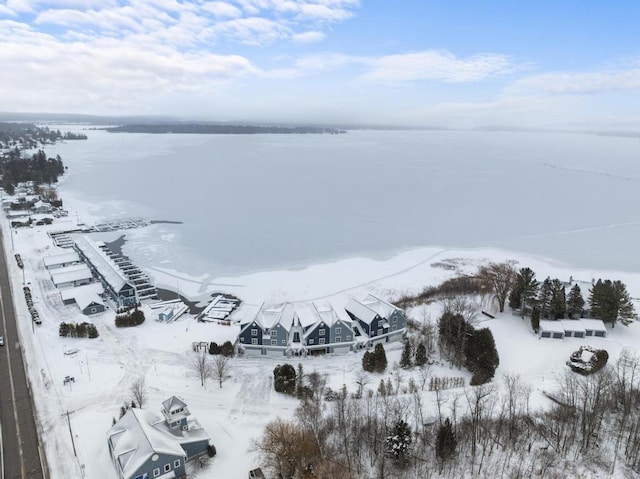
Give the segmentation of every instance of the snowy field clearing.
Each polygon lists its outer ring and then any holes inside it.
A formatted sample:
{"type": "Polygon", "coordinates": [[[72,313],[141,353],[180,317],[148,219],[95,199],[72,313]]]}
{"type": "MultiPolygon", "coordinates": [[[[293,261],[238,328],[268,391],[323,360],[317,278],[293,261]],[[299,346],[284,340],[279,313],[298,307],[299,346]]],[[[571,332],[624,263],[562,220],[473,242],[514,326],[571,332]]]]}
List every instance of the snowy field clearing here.
{"type": "MultiPolygon", "coordinates": [[[[2,222],[21,337],[38,412],[38,420],[53,478],[82,477],[81,464],[86,478],[116,478],[106,444],[106,433],[123,403],[132,401],[131,386],[139,377],[145,377],[149,395],[143,408],[159,412],[162,401],[173,395],[180,396],[210,435],[218,452],[206,469],[193,473],[195,478],[245,478],[249,469],[260,464],[252,446],[266,424],[277,416],[291,417],[298,401],[273,392],[272,371],[276,364],[288,361],[264,358],[233,358],[229,378],[221,388],[211,379],[203,389],[192,362],[196,355],[191,346],[193,341],[223,341],[229,337],[229,327],[197,322],[189,314],[168,325],[150,320],[135,328],[115,329],[113,310],[89,318],[101,333],[98,339],[59,338],[59,323],[86,321],[75,305],[64,306],[42,263],[42,257],[58,252],[45,232],[66,226],[61,222],[51,226],[21,229],[13,234],[13,247],[7,221],[2,222]],[[25,263],[24,280],[30,285],[43,325],[33,327],[22,293],[23,274],[12,257],[14,252],[20,253],[25,263]],[[77,454],[75,458],[65,415],[68,410],[77,454]],[[63,385],[64,377],[75,376],[75,382],[63,385]]],[[[460,250],[425,248],[406,252],[385,261],[355,258],[293,271],[276,271],[213,279],[182,276],[173,271],[154,268],[147,271],[159,287],[176,288],[187,298],[205,300],[213,292],[232,293],[249,305],[271,302],[330,301],[335,304],[345,303],[349,295],[361,297],[370,292],[392,299],[406,293],[413,293],[459,273],[474,272],[479,264],[488,261],[518,260],[520,266],[530,266],[541,280],[547,276],[586,281],[599,277],[623,280],[633,298],[640,297],[640,274],[570,269],[546,260],[492,249],[460,250]],[[454,267],[442,268],[443,263],[454,267]]],[[[531,407],[544,408],[550,404],[540,391],[555,389],[555,378],[565,371],[569,354],[585,342],[579,339],[539,340],[532,332],[528,321],[508,313],[480,323],[492,329],[501,361],[494,381],[499,384],[503,373],[521,374],[532,387],[531,407]]],[[[355,391],[355,373],[361,369],[361,352],[344,355],[289,360],[295,366],[301,361],[306,372],[326,373],[329,387],[336,389],[344,385],[355,391]]],[[[587,344],[607,350],[613,362],[624,347],[635,352],[640,341],[640,325],[635,323],[629,327],[617,326],[606,339],[589,339],[587,344]]],[[[401,344],[386,347],[390,366],[384,375],[374,375],[368,388],[375,390],[382,377],[401,375],[404,384],[412,374],[419,383],[418,371],[400,371],[392,366],[400,360],[401,344]]],[[[469,373],[436,363],[431,374],[441,377],[470,377],[469,373]]],[[[414,320],[438,320],[438,305],[409,311],[414,320]]],[[[425,414],[435,415],[434,394],[424,391],[425,414]]],[[[8,346],[17,338],[6,338],[8,346]]]]}

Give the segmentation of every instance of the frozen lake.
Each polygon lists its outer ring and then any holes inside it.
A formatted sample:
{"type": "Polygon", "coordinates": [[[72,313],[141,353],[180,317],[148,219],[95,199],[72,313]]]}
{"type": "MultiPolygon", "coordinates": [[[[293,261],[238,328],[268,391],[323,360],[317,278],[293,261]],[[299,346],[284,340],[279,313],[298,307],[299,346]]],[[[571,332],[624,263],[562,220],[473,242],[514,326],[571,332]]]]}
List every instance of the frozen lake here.
{"type": "Polygon", "coordinates": [[[125,250],[140,266],[160,266],[193,274],[204,273],[216,277],[269,269],[292,268],[354,256],[386,257],[400,250],[433,245],[448,247],[497,247],[550,257],[577,267],[640,271],[640,257],[636,252],[640,230],[640,143],[639,139],[576,134],[428,131],[352,131],[343,135],[149,135],[86,131],[90,139],[46,148],[49,156],[59,152],[70,171],[59,188],[71,211],[84,221],[129,216],[184,222],[180,224],[158,224],[148,228],[128,232],[125,250]]]}

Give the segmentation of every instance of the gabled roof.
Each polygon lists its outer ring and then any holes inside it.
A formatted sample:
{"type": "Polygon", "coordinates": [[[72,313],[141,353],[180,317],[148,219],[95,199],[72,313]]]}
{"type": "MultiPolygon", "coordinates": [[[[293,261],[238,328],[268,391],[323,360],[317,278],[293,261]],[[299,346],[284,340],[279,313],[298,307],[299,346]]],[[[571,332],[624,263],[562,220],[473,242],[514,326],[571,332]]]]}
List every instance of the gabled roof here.
{"type": "Polygon", "coordinates": [[[99,295],[103,290],[102,286],[99,282],[72,288],[65,289],[61,291],[61,298],[65,301],[73,299],[80,309],[82,310],[94,303],[102,305],[103,303],[99,295]]]}
{"type": "Polygon", "coordinates": [[[292,305],[285,303],[280,305],[266,307],[263,305],[260,309],[251,323],[254,322],[260,326],[264,330],[270,329],[275,327],[278,325],[282,326],[285,330],[289,331],[293,325],[296,313],[292,305]]]}
{"type": "Polygon", "coordinates": [[[120,293],[125,287],[133,288],[133,285],[126,279],[121,271],[116,264],[101,251],[98,244],[82,235],[76,235],[73,239],[78,250],[82,253],[116,293],[120,293]]]}
{"type": "Polygon", "coordinates": [[[73,251],[69,251],[61,254],[52,255],[44,257],[43,260],[45,267],[47,267],[76,262],[80,262],[80,258],[77,252],[73,251]]]}
{"type": "Polygon", "coordinates": [[[370,294],[361,302],[366,306],[374,310],[380,317],[388,319],[395,311],[400,309],[390,303],[383,300],[372,294],[370,294]]]}
{"type": "Polygon", "coordinates": [[[110,428],[107,434],[115,458],[118,462],[125,477],[130,477],[151,458],[153,454],[160,453],[178,457],[184,457],[185,453],[181,446],[174,438],[158,429],[153,425],[159,422],[160,418],[152,413],[136,408],[132,408],[114,425],[110,428]]]}
{"type": "Polygon", "coordinates": [[[365,323],[370,324],[376,318],[377,314],[374,310],[370,308],[354,298],[350,298],[345,306],[345,310],[352,314],[357,318],[365,323]]]}
{"type": "Polygon", "coordinates": [[[90,280],[92,276],[91,272],[86,265],[82,264],[83,265],[73,266],[66,268],[62,268],[51,271],[51,279],[56,286],[66,283],[85,280],[90,280]]]}

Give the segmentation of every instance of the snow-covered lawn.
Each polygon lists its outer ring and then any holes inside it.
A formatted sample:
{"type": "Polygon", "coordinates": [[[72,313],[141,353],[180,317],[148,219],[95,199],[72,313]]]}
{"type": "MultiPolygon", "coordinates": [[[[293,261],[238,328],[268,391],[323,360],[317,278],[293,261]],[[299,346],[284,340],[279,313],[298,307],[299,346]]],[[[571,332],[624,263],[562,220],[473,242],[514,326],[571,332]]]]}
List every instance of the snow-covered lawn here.
{"type": "MultiPolygon", "coordinates": [[[[267,423],[278,416],[291,417],[298,401],[273,392],[272,370],[280,362],[302,363],[306,372],[316,371],[327,376],[328,386],[335,390],[344,385],[355,391],[355,373],[361,369],[361,353],[300,359],[232,358],[230,376],[221,389],[212,378],[203,388],[192,364],[196,354],[192,349],[193,341],[224,341],[233,337],[238,327],[199,323],[188,313],[171,323],[161,323],[148,319],[141,327],[115,329],[113,310],[86,319],[75,306],[64,306],[42,263],[42,257],[57,252],[46,232],[59,229],[65,224],[21,229],[12,234],[5,219],[2,223],[20,330],[38,413],[38,420],[53,478],[82,477],[81,464],[86,478],[116,478],[106,444],[106,433],[122,404],[132,400],[131,386],[138,378],[145,377],[148,396],[143,408],[159,412],[162,401],[173,395],[181,397],[211,436],[218,452],[207,468],[193,474],[199,478],[246,478],[248,470],[260,464],[253,445],[267,423]],[[87,320],[95,323],[101,336],[95,340],[58,337],[59,322],[81,322],[87,320]],[[24,280],[30,284],[43,324],[33,328],[22,293],[23,272],[13,259],[13,252],[20,252],[25,263],[24,280]],[[68,412],[78,459],[72,449],[66,412],[68,412]],[[76,381],[63,385],[65,376],[74,376],[76,381]]],[[[178,288],[188,298],[204,300],[214,291],[236,294],[247,305],[280,301],[345,303],[350,294],[359,298],[370,292],[392,299],[406,293],[413,293],[457,274],[474,272],[481,262],[514,259],[532,268],[540,279],[549,276],[567,280],[569,276],[586,281],[603,276],[625,281],[632,297],[640,297],[640,274],[572,269],[550,261],[497,250],[452,250],[441,248],[424,248],[405,252],[384,261],[356,258],[290,271],[262,272],[234,278],[219,278],[209,281],[158,268],[147,271],[159,287],[178,288]],[[453,265],[453,269],[442,268],[442,263],[453,265]]],[[[549,405],[540,391],[555,389],[555,378],[567,369],[565,361],[582,343],[607,350],[613,362],[623,348],[635,350],[640,342],[640,324],[609,330],[609,338],[541,340],[532,333],[528,318],[523,320],[509,312],[479,323],[492,329],[501,361],[495,380],[500,385],[502,374],[520,374],[532,388],[531,405],[535,408],[549,405]]],[[[375,390],[381,378],[401,376],[404,385],[412,374],[419,384],[418,372],[394,369],[400,357],[401,344],[387,346],[388,370],[384,375],[373,375],[368,388],[375,390]]],[[[437,363],[432,368],[432,375],[469,378],[469,373],[437,363]]],[[[438,319],[439,305],[431,305],[421,312],[413,311],[414,319],[438,319]]],[[[436,415],[433,393],[423,392],[426,414],[436,415]]]]}

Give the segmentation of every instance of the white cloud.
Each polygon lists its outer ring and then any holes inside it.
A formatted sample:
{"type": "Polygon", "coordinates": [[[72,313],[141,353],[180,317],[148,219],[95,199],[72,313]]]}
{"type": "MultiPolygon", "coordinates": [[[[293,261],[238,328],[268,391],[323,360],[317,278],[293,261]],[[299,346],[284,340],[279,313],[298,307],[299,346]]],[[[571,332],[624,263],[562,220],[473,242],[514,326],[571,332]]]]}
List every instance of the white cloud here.
{"type": "Polygon", "coordinates": [[[292,40],[297,43],[316,43],[321,41],[325,39],[326,35],[324,33],[316,31],[308,31],[306,32],[298,33],[291,36],[292,40]]]}
{"type": "Polygon", "coordinates": [[[264,18],[256,17],[235,19],[219,23],[211,28],[212,32],[223,37],[230,37],[237,41],[251,45],[261,45],[270,43],[280,39],[287,38],[291,35],[290,29],[283,24],[264,18]]]}
{"type": "Polygon", "coordinates": [[[514,67],[507,56],[495,54],[482,54],[464,58],[459,58],[448,52],[431,50],[419,52],[384,56],[371,61],[372,69],[362,77],[366,80],[391,83],[425,80],[435,80],[456,83],[460,83],[480,81],[492,76],[501,75],[514,72],[514,67]]]}
{"type": "Polygon", "coordinates": [[[202,5],[202,9],[212,14],[216,17],[221,18],[237,18],[242,15],[242,11],[234,5],[230,3],[219,1],[215,1],[213,2],[207,2],[202,5]]]}

